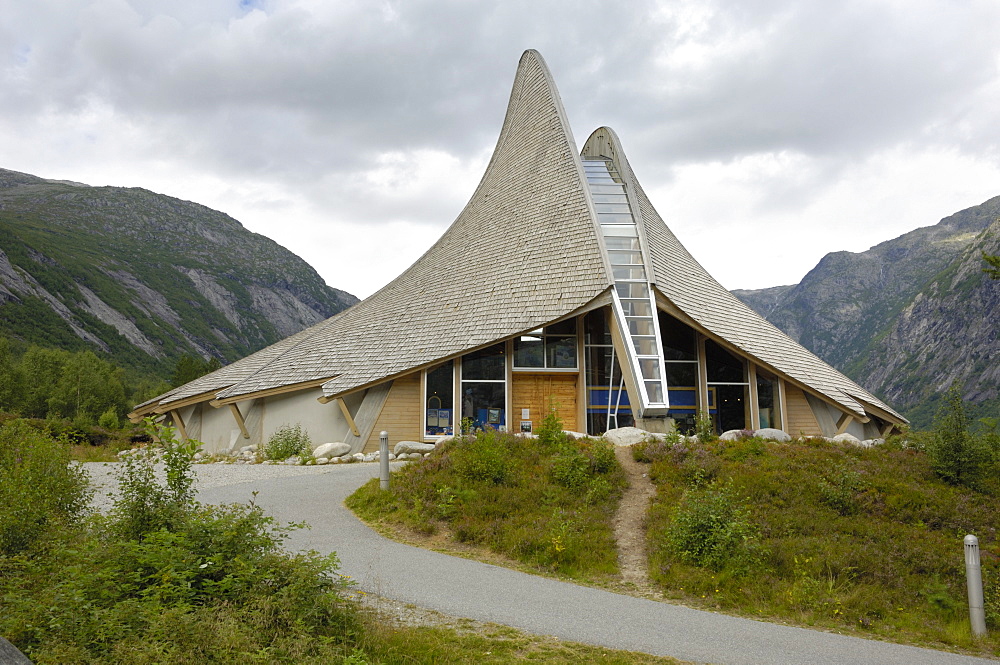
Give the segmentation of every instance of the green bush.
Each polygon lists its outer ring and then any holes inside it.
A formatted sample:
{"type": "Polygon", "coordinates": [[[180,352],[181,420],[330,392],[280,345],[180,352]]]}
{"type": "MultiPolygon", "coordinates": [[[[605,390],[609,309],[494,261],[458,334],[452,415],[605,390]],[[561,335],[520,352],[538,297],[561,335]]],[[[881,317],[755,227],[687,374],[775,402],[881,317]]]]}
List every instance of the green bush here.
{"type": "Polygon", "coordinates": [[[299,424],[292,426],[284,426],[280,428],[270,437],[263,450],[264,459],[280,461],[293,456],[300,456],[309,454],[312,449],[311,439],[306,431],[305,433],[299,424]]]}
{"type": "Polygon", "coordinates": [[[103,428],[116,430],[121,428],[120,420],[116,411],[114,408],[110,408],[103,413],[102,413],[98,420],[98,425],[103,428]]]}
{"type": "Polygon", "coordinates": [[[751,520],[749,512],[731,490],[713,485],[702,488],[688,489],[675,509],[664,533],[667,547],[683,561],[699,566],[719,570],[728,567],[735,570],[747,570],[759,563],[759,529],[751,520]]]}
{"type": "Polygon", "coordinates": [[[0,554],[11,555],[27,549],[53,525],[78,518],[87,506],[91,493],[88,488],[88,479],[82,467],[70,462],[66,447],[43,432],[31,427],[23,420],[12,420],[0,428],[0,526],[0,554]]]}
{"type": "Polygon", "coordinates": [[[971,433],[960,390],[954,385],[947,393],[935,420],[932,435],[927,443],[926,450],[931,459],[935,472],[948,484],[974,487],[978,484],[992,455],[987,443],[971,433]]]}
{"type": "Polygon", "coordinates": [[[509,479],[510,465],[508,458],[508,450],[501,442],[502,435],[493,429],[489,428],[473,437],[466,437],[454,450],[454,464],[460,475],[466,479],[472,481],[488,482],[499,485],[504,483],[509,479]]]}
{"type": "Polygon", "coordinates": [[[552,464],[552,476],[554,481],[565,488],[576,489],[583,487],[590,477],[591,466],[590,459],[575,447],[568,447],[561,450],[554,458],[552,464]]]}
{"type": "Polygon", "coordinates": [[[846,465],[841,464],[834,467],[828,475],[817,483],[817,489],[823,502],[843,516],[850,516],[858,513],[860,509],[859,495],[868,488],[868,484],[860,473],[846,465]]]}
{"type": "Polygon", "coordinates": [[[114,528],[121,537],[133,540],[141,540],[148,534],[159,529],[170,528],[194,502],[194,496],[192,464],[194,455],[202,444],[192,440],[185,442],[177,441],[174,428],[160,426],[147,419],[146,423],[147,431],[160,441],[165,471],[165,483],[161,484],[157,478],[153,465],[156,453],[156,448],[138,449],[131,454],[124,456],[117,470],[118,490],[113,499],[114,528]]]}

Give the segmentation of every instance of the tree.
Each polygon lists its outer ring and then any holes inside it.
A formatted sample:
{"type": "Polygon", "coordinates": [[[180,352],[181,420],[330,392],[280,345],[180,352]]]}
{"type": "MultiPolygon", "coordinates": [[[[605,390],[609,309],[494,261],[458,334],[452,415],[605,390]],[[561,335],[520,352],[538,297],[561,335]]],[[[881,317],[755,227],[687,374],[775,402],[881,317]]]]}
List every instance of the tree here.
{"type": "Polygon", "coordinates": [[[171,387],[177,387],[185,384],[206,374],[221,368],[222,364],[217,358],[211,357],[207,360],[188,354],[184,354],[178,360],[175,366],[174,372],[171,378],[171,387]]]}
{"type": "Polygon", "coordinates": [[[21,378],[19,368],[15,362],[9,343],[6,338],[0,337],[0,410],[15,411],[21,390],[21,378]]]}
{"type": "Polygon", "coordinates": [[[986,464],[989,460],[990,453],[985,443],[969,431],[969,422],[960,390],[957,385],[953,385],[946,394],[941,407],[936,417],[931,439],[927,448],[935,472],[946,482],[954,485],[975,486],[980,478],[986,464]]]}
{"type": "Polygon", "coordinates": [[[982,256],[987,265],[988,266],[981,269],[994,280],[1000,280],[1000,255],[990,255],[983,252],[982,256]]]}
{"type": "Polygon", "coordinates": [[[72,354],[65,364],[58,383],[53,390],[48,400],[49,411],[60,416],[94,422],[102,414],[110,409],[121,415],[125,411],[125,393],[122,377],[123,373],[121,369],[99,358],[91,350],[72,354]]]}

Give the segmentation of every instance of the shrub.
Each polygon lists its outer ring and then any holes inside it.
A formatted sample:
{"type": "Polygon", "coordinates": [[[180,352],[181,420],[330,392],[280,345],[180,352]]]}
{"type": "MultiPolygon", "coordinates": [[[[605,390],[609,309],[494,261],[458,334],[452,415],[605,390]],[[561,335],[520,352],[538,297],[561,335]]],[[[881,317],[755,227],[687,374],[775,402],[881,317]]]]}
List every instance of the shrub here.
{"type": "Polygon", "coordinates": [[[27,549],[54,523],[75,519],[82,514],[89,501],[88,477],[81,467],[70,462],[66,448],[50,436],[30,426],[23,420],[12,420],[0,429],[0,531],[0,554],[10,555],[27,549]]]}
{"type": "Polygon", "coordinates": [[[553,460],[552,467],[552,478],[558,485],[572,489],[582,488],[587,482],[590,476],[590,460],[574,446],[565,448],[558,453],[553,460]]]}
{"type": "Polygon", "coordinates": [[[301,425],[285,426],[280,428],[270,437],[263,450],[264,459],[280,461],[296,455],[305,455],[311,452],[311,441],[308,433],[304,432],[301,425]]]}
{"type": "Polygon", "coordinates": [[[98,425],[103,428],[108,429],[113,429],[115,430],[120,429],[121,425],[120,420],[115,409],[114,408],[110,408],[103,413],[102,413],[98,420],[98,425]]]}
{"type": "Polygon", "coordinates": [[[817,486],[822,502],[843,516],[855,515],[860,509],[858,495],[868,489],[868,484],[860,473],[843,464],[835,466],[828,476],[818,482],[817,486]]]}
{"type": "Polygon", "coordinates": [[[585,450],[590,460],[590,467],[594,473],[605,474],[614,470],[618,464],[616,459],[614,446],[605,440],[601,439],[589,439],[585,450]]]}
{"type": "Polygon", "coordinates": [[[488,482],[499,485],[507,481],[510,471],[510,464],[507,458],[507,451],[500,441],[501,434],[492,429],[488,429],[479,433],[475,437],[467,438],[461,445],[456,447],[453,455],[456,468],[461,476],[472,481],[488,482]]]}
{"type": "Polygon", "coordinates": [[[688,563],[717,570],[727,567],[737,570],[745,570],[753,567],[759,563],[759,529],[751,520],[749,512],[729,489],[710,485],[703,488],[687,489],[673,512],[664,534],[668,548],[682,560],[688,563]]]}
{"type": "Polygon", "coordinates": [[[563,424],[556,411],[555,408],[550,408],[537,432],[537,443],[544,448],[556,448],[565,443],[569,439],[563,430],[563,424]]]}
{"type": "Polygon", "coordinates": [[[701,443],[707,443],[712,442],[718,439],[715,429],[715,423],[710,413],[705,411],[700,411],[696,419],[695,428],[697,437],[701,443]]]}
{"type": "Polygon", "coordinates": [[[170,527],[194,502],[192,460],[201,444],[193,440],[183,442],[177,441],[174,428],[159,426],[147,417],[145,422],[148,433],[158,439],[162,448],[165,471],[165,484],[159,483],[154,468],[155,452],[153,448],[140,449],[132,454],[124,456],[117,471],[118,489],[113,502],[114,528],[121,537],[133,540],[141,540],[148,534],[158,529],[170,527]]]}
{"type": "Polygon", "coordinates": [[[969,424],[961,394],[957,386],[953,386],[946,394],[941,408],[936,416],[932,435],[925,448],[931,458],[934,470],[948,484],[974,487],[982,476],[985,465],[989,462],[991,454],[986,444],[968,431],[969,424]]]}

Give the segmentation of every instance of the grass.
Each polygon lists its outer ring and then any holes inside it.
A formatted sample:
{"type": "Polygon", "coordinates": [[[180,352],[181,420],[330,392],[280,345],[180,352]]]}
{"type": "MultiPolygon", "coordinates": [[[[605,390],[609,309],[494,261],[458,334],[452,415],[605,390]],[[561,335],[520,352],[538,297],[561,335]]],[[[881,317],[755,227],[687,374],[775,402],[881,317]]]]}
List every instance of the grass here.
{"type": "Polygon", "coordinates": [[[581,580],[601,580],[617,575],[617,552],[611,521],[626,480],[609,444],[591,439],[573,441],[559,432],[550,439],[528,439],[491,431],[455,440],[438,448],[429,458],[394,474],[390,492],[380,492],[378,479],[369,482],[347,499],[347,505],[365,520],[376,526],[402,527],[423,536],[444,536],[443,540],[478,547],[536,570],[581,580]]]}
{"type": "Polygon", "coordinates": [[[998,487],[995,464],[988,481],[975,490],[947,485],[934,474],[929,458],[922,452],[894,444],[868,449],[832,444],[820,439],[784,444],[749,439],[708,444],[652,444],[636,450],[637,459],[650,460],[650,476],[658,488],[648,519],[651,577],[665,596],[694,606],[909,643],[1000,654],[1000,638],[972,639],[968,626],[962,537],[969,533],[979,535],[988,596],[995,605],[1000,586],[998,487]],[[724,557],[697,559],[687,539],[700,538],[701,543],[723,542],[735,532],[742,538],[730,541],[724,557]]]}
{"type": "Polygon", "coordinates": [[[337,573],[337,558],[312,552],[289,554],[281,546],[294,525],[280,526],[255,505],[203,506],[191,501],[191,446],[175,441],[167,429],[158,431],[168,468],[165,486],[155,478],[146,457],[125,462],[119,474],[120,492],[109,515],[91,515],[84,510],[89,494],[86,477],[69,463],[68,446],[29,422],[14,420],[0,427],[0,493],[11,506],[18,496],[31,498],[21,510],[0,512],[0,633],[38,664],[137,664],[159,662],[241,664],[253,662],[311,664],[521,662],[676,663],[680,661],[527,635],[506,627],[424,613],[417,625],[400,624],[394,616],[354,591],[349,580],[337,573]]]}

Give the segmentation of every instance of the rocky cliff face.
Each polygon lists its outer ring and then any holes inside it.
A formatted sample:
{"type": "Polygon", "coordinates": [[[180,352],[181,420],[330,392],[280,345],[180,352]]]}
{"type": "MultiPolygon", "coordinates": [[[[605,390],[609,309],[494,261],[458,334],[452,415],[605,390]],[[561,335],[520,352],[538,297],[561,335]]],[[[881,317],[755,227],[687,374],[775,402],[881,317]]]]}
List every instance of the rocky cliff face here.
{"type": "Polygon", "coordinates": [[[328,287],[311,266],[273,241],[249,231],[227,215],[196,204],[134,188],[98,187],[48,180],[0,169],[0,333],[28,341],[71,348],[94,348],[111,353],[122,365],[163,366],[184,352],[229,362],[322,320],[357,302],[353,295],[328,287]]]}
{"type": "Polygon", "coordinates": [[[996,366],[1000,353],[996,332],[999,284],[982,273],[981,252],[997,253],[997,221],[1000,217],[1000,196],[946,218],[934,226],[921,228],[860,253],[838,252],[829,254],[796,286],[733,293],[795,339],[869,389],[882,396],[921,425],[929,422],[939,393],[957,379],[969,400],[988,410],[998,403],[996,366]]]}

